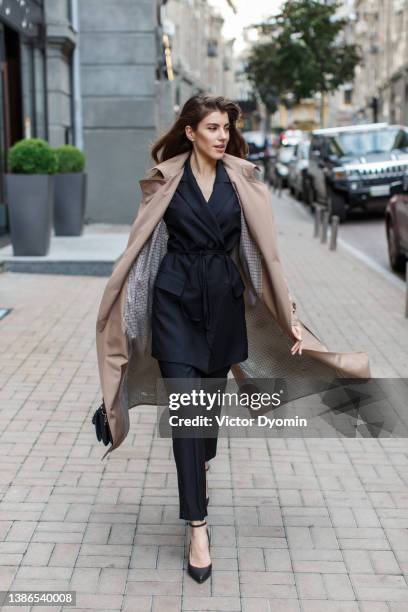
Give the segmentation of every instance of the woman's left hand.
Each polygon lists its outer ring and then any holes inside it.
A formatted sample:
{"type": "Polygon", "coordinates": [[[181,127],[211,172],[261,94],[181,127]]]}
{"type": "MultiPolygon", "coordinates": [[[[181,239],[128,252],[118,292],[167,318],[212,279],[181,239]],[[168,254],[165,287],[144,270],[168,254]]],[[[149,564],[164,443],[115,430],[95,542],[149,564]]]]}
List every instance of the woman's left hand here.
{"type": "Polygon", "coordinates": [[[294,355],[297,353],[302,354],[302,331],[300,326],[298,325],[292,325],[292,333],[293,335],[297,340],[293,346],[291,348],[291,354],[294,355]]]}

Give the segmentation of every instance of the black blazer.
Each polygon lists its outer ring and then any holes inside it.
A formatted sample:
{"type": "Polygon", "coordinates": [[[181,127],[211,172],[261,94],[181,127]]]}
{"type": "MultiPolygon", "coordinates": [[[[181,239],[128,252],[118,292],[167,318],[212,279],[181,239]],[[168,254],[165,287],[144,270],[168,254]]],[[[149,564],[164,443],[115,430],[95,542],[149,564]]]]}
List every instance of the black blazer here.
{"type": "Polygon", "coordinates": [[[230,256],[232,249],[239,240],[241,231],[241,208],[236,194],[221,160],[217,160],[216,175],[213,191],[207,203],[191,169],[190,158],[186,159],[182,178],[163,217],[169,233],[167,252],[160,265],[155,282],[152,307],[152,356],[157,359],[193,365],[207,373],[231,364],[242,362],[248,357],[248,348],[245,318],[244,285],[238,269],[230,256]]]}

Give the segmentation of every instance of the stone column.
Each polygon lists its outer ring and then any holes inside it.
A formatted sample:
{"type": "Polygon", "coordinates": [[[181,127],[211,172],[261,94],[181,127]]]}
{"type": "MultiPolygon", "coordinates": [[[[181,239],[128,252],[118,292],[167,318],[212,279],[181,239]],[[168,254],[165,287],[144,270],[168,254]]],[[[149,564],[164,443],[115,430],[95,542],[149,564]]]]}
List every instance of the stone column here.
{"type": "Polygon", "coordinates": [[[153,163],[150,159],[149,148],[156,135],[157,122],[156,81],[157,48],[156,41],[157,16],[155,3],[150,0],[79,0],[81,79],[83,114],[84,145],[89,176],[87,219],[94,222],[119,223],[132,223],[135,217],[140,197],[139,180],[153,163]]]}

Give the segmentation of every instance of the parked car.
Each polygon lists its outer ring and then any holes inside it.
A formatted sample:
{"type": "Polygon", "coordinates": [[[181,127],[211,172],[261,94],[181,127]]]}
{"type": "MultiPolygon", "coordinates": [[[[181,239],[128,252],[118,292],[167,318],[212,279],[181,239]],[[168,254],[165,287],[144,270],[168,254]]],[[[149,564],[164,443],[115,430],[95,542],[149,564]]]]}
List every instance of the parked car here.
{"type": "Polygon", "coordinates": [[[280,144],[283,146],[295,146],[303,140],[304,136],[304,131],[297,129],[288,129],[281,132],[279,137],[280,139],[280,144]]]}
{"type": "Polygon", "coordinates": [[[383,211],[390,196],[402,191],[404,175],[408,172],[408,130],[405,126],[382,123],[374,123],[335,128],[317,129],[312,132],[306,188],[308,204],[318,201],[327,207],[331,215],[338,215],[341,221],[345,220],[348,212],[354,209],[366,210],[380,207],[383,211]]]}
{"type": "MultiPolygon", "coordinates": [[[[385,222],[389,259],[391,267],[394,271],[401,272],[405,271],[406,260],[408,256],[408,195],[405,193],[395,195],[390,199],[387,205],[385,215],[385,222]]],[[[405,191],[407,191],[407,185],[405,185],[405,191]]]]}
{"type": "Polygon", "coordinates": [[[288,183],[289,165],[294,158],[295,150],[296,146],[292,145],[287,146],[280,146],[277,153],[276,157],[272,158],[270,167],[269,178],[270,183],[277,187],[286,187],[288,183]]]}
{"type": "Polygon", "coordinates": [[[246,132],[242,132],[242,135],[247,142],[249,151],[247,159],[256,163],[258,161],[262,159],[263,161],[265,146],[265,134],[261,131],[248,131],[246,132]]]}
{"type": "Polygon", "coordinates": [[[289,162],[288,185],[291,192],[298,200],[304,199],[306,188],[307,173],[309,161],[310,140],[303,140],[295,147],[293,159],[289,162]]]}
{"type": "Polygon", "coordinates": [[[248,131],[246,132],[241,132],[248,145],[249,151],[247,158],[248,160],[258,164],[264,169],[264,175],[268,175],[269,162],[270,158],[276,153],[273,144],[274,140],[273,135],[268,133],[267,135],[262,131],[248,131]]]}

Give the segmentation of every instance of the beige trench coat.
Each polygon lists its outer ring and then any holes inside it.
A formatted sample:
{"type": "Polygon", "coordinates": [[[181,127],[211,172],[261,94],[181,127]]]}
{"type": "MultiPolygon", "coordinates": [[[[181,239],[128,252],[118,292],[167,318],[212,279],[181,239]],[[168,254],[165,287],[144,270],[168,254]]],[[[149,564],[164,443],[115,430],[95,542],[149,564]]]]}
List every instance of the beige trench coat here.
{"type": "MultiPolygon", "coordinates": [[[[122,443],[129,431],[129,409],[140,404],[157,405],[157,379],[161,376],[157,360],[150,356],[151,342],[150,316],[154,281],[161,261],[165,254],[168,235],[163,216],[183,174],[183,167],[189,153],[183,153],[154,166],[140,183],[142,196],[139,210],[130,232],[126,249],[116,263],[103,293],[96,322],[96,345],[101,388],[113,441],[102,459],[122,443]]],[[[257,176],[259,168],[251,162],[225,153],[222,160],[241,204],[241,238],[232,255],[246,285],[244,294],[248,340],[248,359],[240,364],[234,364],[231,369],[236,381],[241,382],[247,378],[289,378],[293,381],[313,377],[330,380],[335,376],[342,378],[370,378],[369,360],[365,352],[332,353],[315,334],[298,319],[296,305],[291,298],[277,250],[277,234],[272,210],[270,190],[257,176]],[[296,340],[290,328],[295,322],[302,327],[303,348],[302,355],[292,355],[290,349],[296,340]]]]}

